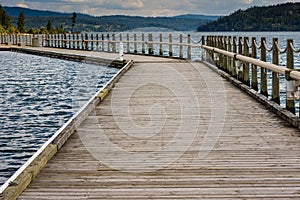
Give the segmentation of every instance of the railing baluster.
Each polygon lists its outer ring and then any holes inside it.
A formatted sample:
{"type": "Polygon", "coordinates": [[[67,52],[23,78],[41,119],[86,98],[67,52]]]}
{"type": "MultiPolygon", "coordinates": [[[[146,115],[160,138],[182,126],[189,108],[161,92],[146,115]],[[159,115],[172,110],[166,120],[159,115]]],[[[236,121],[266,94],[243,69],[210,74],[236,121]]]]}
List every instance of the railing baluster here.
{"type": "MultiPolygon", "coordinates": [[[[163,45],[161,44],[158,46],[160,47],[159,51],[159,55],[161,55],[162,57],[163,53],[163,45]]],[[[161,33],[159,36],[159,42],[161,42],[162,44],[163,38],[162,34],[161,33]]]]}
{"type": "Polygon", "coordinates": [[[145,36],[143,32],[142,37],[142,54],[145,54],[145,42],[144,44],[145,40],[145,36]]]}
{"type": "Polygon", "coordinates": [[[173,56],[172,43],[172,34],[169,34],[169,56],[172,57],[173,56]]]}
{"type": "MultiPolygon", "coordinates": [[[[262,94],[267,97],[268,95],[267,78],[267,71],[266,69],[261,67],[261,94],[262,94]]],[[[263,44],[266,44],[266,39],[267,38],[263,37],[261,39],[261,61],[267,62],[266,61],[266,46],[263,44]]]]}
{"type": "Polygon", "coordinates": [[[136,55],[137,51],[137,36],[138,35],[134,34],[134,52],[136,55]]]}
{"type": "MultiPolygon", "coordinates": [[[[291,46],[292,43],[293,45],[293,41],[292,39],[288,39],[287,42],[287,68],[290,69],[294,69],[294,52],[291,46]]],[[[291,112],[295,114],[295,101],[293,100],[286,99],[286,109],[291,112]]]]}
{"type": "MultiPolygon", "coordinates": [[[[184,46],[180,45],[180,50],[179,57],[182,58],[183,58],[183,47],[184,46]]],[[[180,34],[179,39],[180,44],[184,43],[183,42],[183,38],[182,34],[180,34]]]]}
{"type": "MultiPolygon", "coordinates": [[[[244,63],[243,75],[243,79],[244,83],[248,86],[250,86],[250,82],[249,69],[249,63],[244,63]]],[[[249,57],[249,39],[248,37],[244,37],[244,55],[248,57],[249,57]]]]}
{"type": "Polygon", "coordinates": [[[189,45],[187,49],[188,49],[187,53],[187,57],[190,61],[191,59],[191,45],[190,47],[191,43],[191,36],[192,35],[188,34],[187,44],[189,45]]]}
{"type": "MultiPolygon", "coordinates": [[[[272,72],[272,100],[278,104],[280,105],[280,91],[279,78],[279,74],[275,72],[272,72]]],[[[279,63],[279,51],[277,47],[276,43],[278,43],[278,38],[273,38],[273,42],[272,47],[273,45],[272,58],[272,63],[276,65],[280,64],[279,63]]]]}
{"type": "MultiPolygon", "coordinates": [[[[252,70],[252,82],[251,87],[256,91],[258,91],[258,75],[257,66],[253,64],[251,64],[252,70]]],[[[251,57],[255,59],[257,58],[257,50],[256,41],[256,37],[252,37],[252,50],[251,57]]]]}

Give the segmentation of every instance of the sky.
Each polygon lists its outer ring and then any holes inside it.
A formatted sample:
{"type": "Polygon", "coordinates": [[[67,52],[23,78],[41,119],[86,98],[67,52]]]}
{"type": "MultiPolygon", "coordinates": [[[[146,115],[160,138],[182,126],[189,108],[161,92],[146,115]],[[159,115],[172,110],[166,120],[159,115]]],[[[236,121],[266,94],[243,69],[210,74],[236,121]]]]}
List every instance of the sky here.
{"type": "Polygon", "coordinates": [[[173,16],[183,14],[192,14],[215,15],[228,15],[239,9],[245,9],[254,6],[274,5],[289,2],[300,2],[300,0],[0,0],[0,4],[3,6],[16,6],[34,9],[55,11],[71,13],[72,12],[78,12],[95,16],[112,15],[123,15],[146,16],[173,16]]]}

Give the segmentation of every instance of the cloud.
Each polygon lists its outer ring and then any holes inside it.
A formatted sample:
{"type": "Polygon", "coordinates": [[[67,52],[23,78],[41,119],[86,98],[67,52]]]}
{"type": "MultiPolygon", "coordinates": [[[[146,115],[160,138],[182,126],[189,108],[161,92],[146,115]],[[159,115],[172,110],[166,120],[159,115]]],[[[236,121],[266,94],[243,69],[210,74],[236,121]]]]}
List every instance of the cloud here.
{"type": "Polygon", "coordinates": [[[27,8],[29,7],[25,4],[23,3],[18,3],[16,6],[18,7],[27,8]]]}
{"type": "Polygon", "coordinates": [[[159,16],[163,15],[168,16],[191,13],[194,14],[217,15],[227,15],[239,9],[245,9],[254,6],[271,5],[289,2],[300,2],[300,0],[243,0],[182,0],[178,1],[170,0],[1,0],[1,5],[6,6],[17,6],[28,7],[33,9],[50,10],[65,12],[82,12],[86,14],[97,15],[113,15],[117,14],[130,15],[159,16]]]}
{"type": "Polygon", "coordinates": [[[125,1],[121,0],[107,0],[101,4],[101,7],[108,9],[117,10],[133,10],[142,9],[144,7],[144,3],[142,1],[138,0],[137,1],[133,0],[129,0],[125,1]]]}

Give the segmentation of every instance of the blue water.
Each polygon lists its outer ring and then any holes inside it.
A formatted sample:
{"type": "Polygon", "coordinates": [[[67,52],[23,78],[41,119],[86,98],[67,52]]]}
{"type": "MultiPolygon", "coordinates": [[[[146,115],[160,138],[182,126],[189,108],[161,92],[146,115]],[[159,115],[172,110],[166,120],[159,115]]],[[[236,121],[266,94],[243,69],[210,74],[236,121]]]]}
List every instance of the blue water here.
{"type": "Polygon", "coordinates": [[[31,155],[66,122],[70,119],[75,112],[102,87],[105,83],[109,81],[113,75],[117,73],[118,69],[102,66],[92,65],[56,59],[31,55],[9,52],[0,52],[0,185],[16,171],[22,164],[26,162],[31,155]]]}

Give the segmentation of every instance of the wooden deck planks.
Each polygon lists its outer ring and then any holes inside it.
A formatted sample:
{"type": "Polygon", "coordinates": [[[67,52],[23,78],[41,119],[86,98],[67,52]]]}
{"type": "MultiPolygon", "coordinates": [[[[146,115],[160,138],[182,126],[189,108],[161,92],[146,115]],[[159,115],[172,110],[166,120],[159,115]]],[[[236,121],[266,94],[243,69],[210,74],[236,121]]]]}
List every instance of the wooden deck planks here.
{"type": "Polygon", "coordinates": [[[141,62],[133,66],[120,80],[114,89],[107,97],[83,123],[65,145],[44,168],[33,182],[18,199],[202,199],[300,199],[300,142],[299,131],[291,127],[270,111],[220,77],[201,63],[145,63],[141,62]],[[104,162],[100,162],[92,156],[83,144],[85,134],[94,135],[96,150],[102,149],[109,157],[104,162]],[[124,159],[125,153],[121,153],[112,148],[107,148],[106,142],[97,140],[100,128],[112,144],[123,148],[128,152],[134,152],[136,157],[124,159]],[[216,143],[207,156],[203,158],[199,157],[200,148],[205,140],[214,144],[217,137],[216,143]],[[209,130],[210,124],[216,129],[223,124],[220,135],[214,133],[207,139],[206,134],[209,130]],[[168,164],[169,159],[185,148],[187,149],[173,162],[168,164]],[[222,116],[214,116],[213,112],[222,113],[225,104],[226,110],[223,121],[222,116]],[[173,142],[174,138],[178,138],[172,148],[167,149],[168,145],[173,142]],[[196,135],[193,140],[193,126],[197,126],[196,135]],[[164,157],[159,157],[154,151],[162,152],[164,157]],[[225,102],[214,102],[223,98],[225,102]],[[157,156],[156,160],[148,155],[157,156]],[[110,161],[115,169],[109,166],[110,161]],[[161,168],[157,167],[166,162],[161,168]],[[129,112],[130,119],[125,111],[129,112]],[[166,120],[162,125],[161,120],[166,120]]]}

